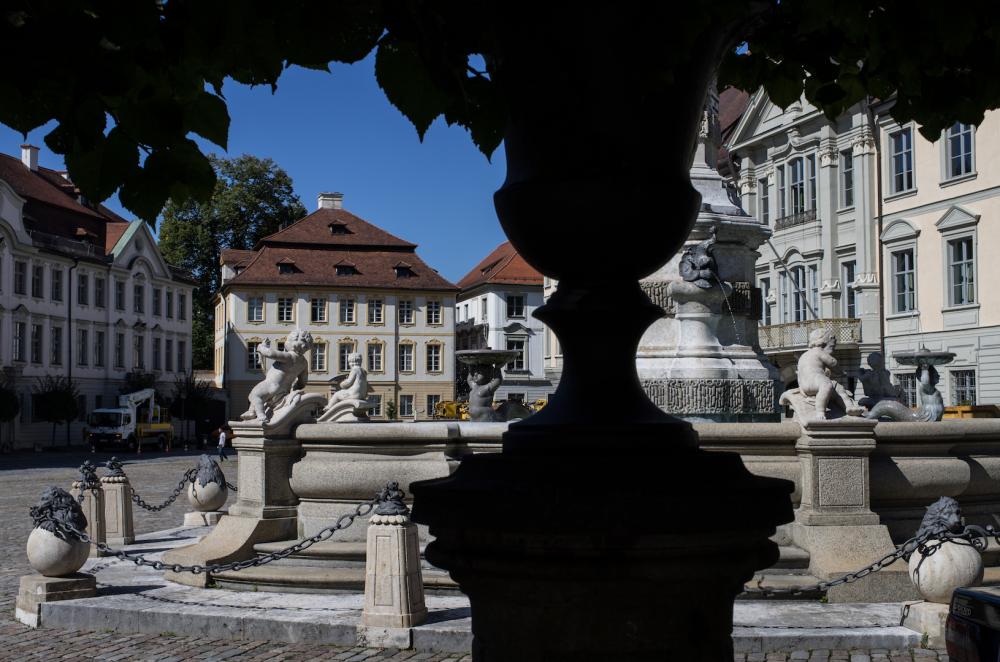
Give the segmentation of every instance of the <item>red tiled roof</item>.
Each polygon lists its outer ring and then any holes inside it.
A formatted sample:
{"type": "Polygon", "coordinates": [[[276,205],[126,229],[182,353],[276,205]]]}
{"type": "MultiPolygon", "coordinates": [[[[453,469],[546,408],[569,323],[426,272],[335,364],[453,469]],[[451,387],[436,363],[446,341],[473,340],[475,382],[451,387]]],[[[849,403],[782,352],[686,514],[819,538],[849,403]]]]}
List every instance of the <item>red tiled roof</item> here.
{"type": "Polygon", "coordinates": [[[128,228],[129,224],[126,222],[117,223],[108,223],[106,227],[105,248],[105,253],[110,253],[114,248],[114,247],[128,228]]]}
{"type": "Polygon", "coordinates": [[[301,244],[354,247],[377,247],[385,250],[400,249],[415,250],[416,245],[405,241],[381,229],[343,209],[331,209],[321,208],[281,230],[262,239],[256,248],[271,245],[301,244]],[[347,228],[347,234],[333,234],[330,230],[331,223],[347,228]]]}
{"type": "Polygon", "coordinates": [[[516,285],[543,285],[543,276],[523,259],[508,240],[495,249],[464,277],[458,283],[458,287],[464,291],[486,283],[516,285]]]}
{"type": "Polygon", "coordinates": [[[245,266],[256,254],[254,250],[232,249],[222,249],[220,256],[220,264],[231,264],[235,266],[241,265],[245,266]]]}
{"type": "Polygon", "coordinates": [[[408,263],[414,275],[409,277],[397,278],[395,268],[399,263],[400,251],[388,250],[353,250],[349,248],[319,248],[264,245],[238,275],[229,280],[226,285],[262,285],[269,286],[282,285],[360,288],[383,288],[417,290],[453,290],[458,289],[428,266],[414,253],[407,254],[408,263]],[[346,275],[336,275],[336,264],[352,263],[358,272],[346,275]],[[296,271],[288,273],[280,273],[277,264],[294,262],[296,271]]]}

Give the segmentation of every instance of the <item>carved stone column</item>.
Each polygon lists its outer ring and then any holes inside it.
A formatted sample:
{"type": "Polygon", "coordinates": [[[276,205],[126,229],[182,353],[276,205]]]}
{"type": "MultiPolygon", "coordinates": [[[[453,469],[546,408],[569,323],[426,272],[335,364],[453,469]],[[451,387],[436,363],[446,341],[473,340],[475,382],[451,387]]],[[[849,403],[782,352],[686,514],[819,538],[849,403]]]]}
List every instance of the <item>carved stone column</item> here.
{"type": "Polygon", "coordinates": [[[727,47],[724,25],[747,19],[730,5],[724,13],[714,4],[674,7],[618,5],[577,12],[542,3],[525,12],[520,5],[497,5],[494,19],[500,42],[493,72],[508,101],[510,118],[504,140],[509,172],[494,200],[501,223],[520,254],[543,274],[559,280],[558,289],[537,314],[560,338],[564,362],[559,388],[543,411],[508,428],[500,454],[467,456],[451,477],[412,484],[414,521],[428,525],[436,538],[425,550],[428,561],[448,570],[471,600],[474,660],[558,661],[671,659],[692,662],[732,660],[732,601],[755,571],[777,560],[777,546],[768,540],[776,525],[791,520],[790,482],[751,476],[736,454],[701,452],[691,426],[664,413],[646,397],[635,369],[635,352],[644,330],[664,312],[650,302],[637,283],[664,263],[684,242],[701,202],[688,177],[704,95],[718,58],[727,47]],[[656,73],[662,65],[672,70],[669,80],[656,73]],[[595,194],[614,204],[594,206],[595,194]]]}

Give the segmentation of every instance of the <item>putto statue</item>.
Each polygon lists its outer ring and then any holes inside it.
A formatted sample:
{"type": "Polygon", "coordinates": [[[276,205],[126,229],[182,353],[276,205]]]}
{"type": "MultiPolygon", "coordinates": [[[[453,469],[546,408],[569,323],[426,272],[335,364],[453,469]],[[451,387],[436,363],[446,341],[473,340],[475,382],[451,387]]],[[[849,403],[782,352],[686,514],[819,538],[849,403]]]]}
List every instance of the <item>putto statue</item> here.
{"type": "Polygon", "coordinates": [[[502,377],[499,368],[488,364],[475,364],[471,366],[467,381],[470,387],[469,398],[469,410],[470,420],[480,422],[493,422],[502,420],[492,406],[494,394],[502,383],[502,377]]]}
{"type": "Polygon", "coordinates": [[[284,350],[273,349],[268,338],[257,350],[262,362],[266,359],[272,359],[273,363],[267,371],[264,380],[255,386],[249,394],[250,408],[240,416],[242,420],[255,420],[262,424],[270,422],[276,411],[284,407],[294,404],[294,395],[304,389],[308,380],[308,363],[304,355],[313,347],[313,339],[309,332],[297,329],[290,332],[286,339],[284,350]]]}
{"type": "Polygon", "coordinates": [[[322,422],[345,422],[364,421],[368,420],[367,412],[371,405],[367,398],[369,391],[366,371],[362,366],[362,357],[360,353],[352,353],[348,355],[349,374],[338,383],[331,379],[331,387],[335,389],[318,420],[322,422]]]}
{"type": "Polygon", "coordinates": [[[798,389],[793,389],[784,393],[779,402],[791,406],[799,419],[826,419],[828,408],[831,414],[830,418],[837,418],[844,415],[853,416],[862,416],[863,410],[843,386],[833,379],[832,374],[839,364],[832,354],[837,342],[832,331],[825,328],[813,330],[809,337],[809,349],[799,358],[797,366],[798,389]]]}
{"type": "Polygon", "coordinates": [[[899,401],[902,396],[902,390],[900,386],[892,383],[890,373],[885,367],[884,356],[879,352],[872,352],[866,360],[871,369],[859,368],[858,375],[863,387],[865,395],[859,404],[870,409],[879,402],[885,400],[899,401]]]}

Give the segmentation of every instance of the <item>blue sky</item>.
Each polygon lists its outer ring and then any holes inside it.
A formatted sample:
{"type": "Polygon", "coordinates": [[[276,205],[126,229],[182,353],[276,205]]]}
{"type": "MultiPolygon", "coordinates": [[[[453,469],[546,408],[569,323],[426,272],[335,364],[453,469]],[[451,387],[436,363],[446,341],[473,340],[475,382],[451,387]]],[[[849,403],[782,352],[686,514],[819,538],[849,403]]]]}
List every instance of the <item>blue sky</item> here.
{"type": "MultiPolygon", "coordinates": [[[[476,149],[464,129],[436,121],[421,144],[411,124],[389,103],[375,81],[373,57],[351,66],[335,65],[331,74],[292,68],[281,77],[276,95],[267,88],[227,84],[224,91],[232,118],[228,154],[270,157],[289,174],[304,205],[312,212],[319,191],[342,191],[346,209],[417,245],[420,257],[454,283],[505,238],[492,206],[492,193],[502,184],[505,168],[502,147],[493,156],[492,164],[476,149]]],[[[40,164],[52,168],[63,168],[62,159],[45,148],[43,138],[49,129],[43,127],[29,134],[29,141],[41,147],[40,164]]],[[[0,152],[18,155],[21,134],[0,125],[0,152]]],[[[200,140],[203,150],[222,153],[219,147],[200,140]]],[[[122,213],[116,195],[105,203],[122,213]]]]}

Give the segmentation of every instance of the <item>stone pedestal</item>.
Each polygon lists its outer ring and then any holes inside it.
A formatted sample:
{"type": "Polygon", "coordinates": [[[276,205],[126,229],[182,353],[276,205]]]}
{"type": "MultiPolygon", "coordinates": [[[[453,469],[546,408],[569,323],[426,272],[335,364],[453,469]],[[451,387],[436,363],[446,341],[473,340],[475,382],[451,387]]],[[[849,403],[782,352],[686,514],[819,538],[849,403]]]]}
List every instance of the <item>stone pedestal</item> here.
{"type": "Polygon", "coordinates": [[[83,573],[77,573],[64,577],[50,577],[34,574],[21,577],[15,608],[15,619],[32,628],[41,627],[41,604],[48,602],[93,597],[97,594],[95,576],[83,573]]]}
{"type": "MultiPolygon", "coordinates": [[[[289,485],[291,466],[300,456],[300,444],[291,437],[265,438],[264,429],[257,423],[240,421],[230,423],[236,435],[232,445],[238,451],[239,473],[238,502],[230,507],[228,515],[220,519],[212,532],[196,544],[168,551],[162,556],[166,564],[203,565],[227,562],[249,558],[254,555],[253,546],[258,543],[296,538],[296,507],[298,500],[289,485]]],[[[166,571],[165,576],[168,580],[188,585],[205,587],[210,579],[209,573],[192,574],[166,571]]]]}
{"type": "Polygon", "coordinates": [[[926,644],[930,649],[944,649],[946,645],[946,623],[949,612],[950,604],[942,604],[920,601],[903,604],[901,625],[915,631],[927,637],[926,644]]]}
{"type": "Polygon", "coordinates": [[[107,544],[113,547],[118,547],[131,544],[135,541],[131,495],[132,491],[127,477],[110,475],[100,478],[104,497],[105,525],[107,544]]]}
{"type": "MultiPolygon", "coordinates": [[[[84,489],[84,498],[80,505],[87,520],[86,532],[93,542],[107,543],[105,516],[105,501],[103,489],[84,489]]],[[[90,557],[102,557],[107,555],[98,550],[96,546],[91,545],[90,557]]],[[[79,494],[81,483],[73,482],[72,492],[74,496],[79,494]]]]}
{"type": "MultiPolygon", "coordinates": [[[[857,570],[892,552],[895,548],[888,531],[870,507],[869,456],[875,448],[875,421],[850,416],[828,420],[816,419],[803,421],[802,434],[795,447],[802,464],[802,499],[791,530],[794,542],[810,554],[810,573],[822,580],[829,580],[857,570]]],[[[832,588],[827,593],[831,602],[870,602],[897,601],[919,597],[909,579],[905,561],[898,561],[891,566],[856,582],[832,588]]]]}
{"type": "Polygon", "coordinates": [[[427,616],[420,565],[420,549],[417,527],[406,515],[383,515],[375,514],[371,517],[367,533],[365,591],[365,604],[362,616],[362,625],[380,628],[408,628],[423,623],[427,616]]]}

